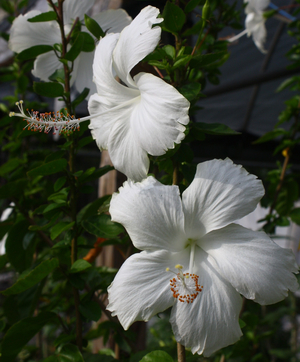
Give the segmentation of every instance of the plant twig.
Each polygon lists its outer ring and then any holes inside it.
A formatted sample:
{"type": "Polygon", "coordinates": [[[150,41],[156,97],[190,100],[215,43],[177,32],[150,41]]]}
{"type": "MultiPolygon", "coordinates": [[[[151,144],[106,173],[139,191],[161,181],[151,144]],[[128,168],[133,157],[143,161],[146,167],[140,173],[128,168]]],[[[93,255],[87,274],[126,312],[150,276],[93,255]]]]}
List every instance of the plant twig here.
{"type": "Polygon", "coordinates": [[[185,347],[181,345],[181,344],[177,342],[177,350],[178,362],[186,362],[185,349],[185,347]]]}

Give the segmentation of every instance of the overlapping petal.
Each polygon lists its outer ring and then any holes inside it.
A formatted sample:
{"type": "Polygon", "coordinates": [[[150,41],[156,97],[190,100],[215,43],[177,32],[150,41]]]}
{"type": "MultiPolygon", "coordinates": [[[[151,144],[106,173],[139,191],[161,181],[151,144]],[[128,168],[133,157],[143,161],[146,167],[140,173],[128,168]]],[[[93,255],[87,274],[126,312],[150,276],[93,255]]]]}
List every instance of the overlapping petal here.
{"type": "Polygon", "coordinates": [[[159,26],[151,27],[155,24],[157,24],[163,21],[163,19],[158,19],[159,10],[156,7],[148,6],[141,10],[141,11],[134,19],[130,25],[123,29],[120,35],[120,39],[116,46],[113,56],[113,65],[116,72],[123,82],[127,84],[130,87],[136,88],[136,86],[132,79],[130,72],[133,67],[147,55],[153,51],[159,42],[161,33],[161,29],[159,26]]]}
{"type": "Polygon", "coordinates": [[[215,269],[209,262],[205,253],[197,247],[195,257],[195,263],[196,267],[195,272],[199,277],[199,283],[203,286],[203,290],[197,297],[192,304],[178,302],[173,306],[170,320],[176,340],[186,347],[191,348],[192,352],[208,356],[219,349],[235,342],[239,339],[242,334],[239,325],[239,314],[242,304],[240,295],[236,291],[215,269]]]}
{"type": "Polygon", "coordinates": [[[266,39],[267,33],[265,25],[265,19],[264,19],[262,14],[260,15],[255,13],[251,13],[249,14],[248,14],[245,21],[245,25],[248,33],[248,36],[252,35],[252,38],[254,42],[257,47],[261,52],[266,53],[264,46],[266,39]]]}
{"type": "Polygon", "coordinates": [[[41,14],[41,12],[37,10],[32,10],[24,15],[20,15],[15,19],[13,23],[10,31],[10,35],[9,46],[12,51],[18,53],[28,48],[38,45],[53,45],[61,41],[59,29],[55,21],[45,22],[32,23],[27,21],[29,19],[41,14]]]}
{"type": "Polygon", "coordinates": [[[32,73],[35,77],[39,78],[44,81],[49,81],[48,79],[57,69],[61,69],[63,66],[61,62],[58,59],[53,50],[44,54],[39,55],[36,59],[34,63],[34,67],[32,71],[32,73]]]}
{"type": "Polygon", "coordinates": [[[247,298],[255,301],[263,305],[276,303],[286,297],[289,290],[294,291],[298,289],[297,279],[293,273],[297,273],[298,270],[292,250],[281,248],[276,244],[263,232],[256,232],[235,224],[231,224],[222,229],[209,233],[202,238],[198,245],[202,248],[212,257],[210,260],[215,263],[218,270],[233,286],[236,290],[247,298]]]}
{"type": "Polygon", "coordinates": [[[171,149],[184,138],[184,126],[189,120],[188,116],[189,102],[174,88],[151,74],[139,73],[134,79],[134,87],[126,87],[115,80],[113,72],[113,64],[114,55],[123,33],[130,25],[123,30],[121,34],[110,34],[101,40],[97,47],[93,66],[94,78],[97,88],[97,95],[92,96],[89,101],[89,110],[90,114],[106,113],[92,118],[89,128],[100,149],[108,149],[110,156],[115,168],[127,175],[131,180],[140,181],[147,176],[149,161],[147,154],[159,156],[165,153],[167,149],[171,149]]]}
{"type": "Polygon", "coordinates": [[[110,206],[110,211],[113,220],[122,224],[128,232],[135,247],[141,250],[158,250],[163,249],[173,251],[183,250],[184,246],[185,236],[183,232],[184,219],[178,186],[165,186],[161,184],[152,177],[149,177],[140,183],[125,182],[123,187],[119,188],[119,194],[114,194],[110,206]]]}
{"type": "Polygon", "coordinates": [[[128,329],[131,324],[136,321],[148,321],[151,317],[173,305],[174,301],[169,283],[170,275],[165,269],[178,260],[178,255],[165,251],[157,251],[155,252],[143,252],[133,255],[125,261],[108,290],[109,303],[107,309],[112,312],[113,316],[117,315],[120,322],[124,329],[128,329]]]}
{"type": "Polygon", "coordinates": [[[63,5],[63,10],[64,24],[67,25],[73,24],[73,23],[78,16],[79,20],[83,20],[84,14],[86,14],[91,8],[94,4],[96,0],[64,0],[63,5]]]}
{"type": "Polygon", "coordinates": [[[191,238],[198,239],[210,231],[221,228],[241,218],[254,210],[264,193],[264,189],[262,183],[255,176],[250,174],[243,168],[239,165],[235,165],[229,158],[225,160],[214,160],[205,162],[198,164],[196,174],[192,183],[184,192],[182,196],[183,207],[185,216],[185,228],[187,235],[191,238]]]}

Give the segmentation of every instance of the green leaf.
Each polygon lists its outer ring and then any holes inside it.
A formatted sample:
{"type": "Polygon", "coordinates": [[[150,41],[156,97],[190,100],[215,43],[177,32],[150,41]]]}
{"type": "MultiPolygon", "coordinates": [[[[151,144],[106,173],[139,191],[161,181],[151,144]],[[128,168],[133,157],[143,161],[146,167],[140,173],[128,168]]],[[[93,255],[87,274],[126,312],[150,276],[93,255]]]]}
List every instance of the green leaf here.
{"type": "Polygon", "coordinates": [[[74,108],[78,106],[81,102],[83,102],[88,95],[89,93],[89,88],[84,88],[84,89],[75,99],[72,103],[72,105],[74,108]]]}
{"type": "Polygon", "coordinates": [[[68,223],[64,222],[60,222],[54,226],[51,230],[50,236],[51,240],[53,240],[57,238],[61,233],[71,228],[75,223],[75,222],[68,223]]]}
{"type": "Polygon", "coordinates": [[[78,259],[80,260],[75,261],[71,267],[70,272],[71,273],[77,273],[86,270],[88,268],[92,267],[92,265],[90,263],[83,259],[78,259]]]}
{"type": "Polygon", "coordinates": [[[0,199],[14,198],[18,198],[24,192],[25,186],[26,185],[28,181],[25,179],[20,179],[15,181],[9,182],[0,188],[0,199]]]}
{"type": "Polygon", "coordinates": [[[274,139],[280,136],[282,136],[288,134],[288,130],[287,132],[286,130],[281,128],[278,128],[273,130],[269,132],[268,132],[264,135],[254,142],[252,143],[256,144],[263,143],[274,139]]]}
{"type": "Polygon", "coordinates": [[[65,75],[64,70],[65,69],[61,68],[56,70],[55,71],[49,78],[49,80],[54,81],[61,82],[59,83],[64,83],[65,81],[65,75]]]}
{"type": "Polygon", "coordinates": [[[157,350],[159,351],[153,351],[144,356],[140,361],[141,362],[173,362],[173,360],[171,356],[167,353],[163,351],[157,350]]]}
{"type": "Polygon", "coordinates": [[[29,267],[32,257],[32,253],[28,250],[24,250],[23,243],[24,237],[27,233],[29,224],[27,220],[21,220],[13,226],[8,235],[6,241],[6,254],[9,262],[14,266],[17,271],[22,272],[29,267]]]}
{"type": "Polygon", "coordinates": [[[106,195],[102,197],[85,206],[83,209],[81,209],[77,216],[77,219],[79,222],[93,215],[97,214],[99,209],[106,201],[110,199],[111,196],[110,195],[106,195]]]}
{"type": "Polygon", "coordinates": [[[55,12],[53,11],[49,11],[40,14],[34,17],[27,19],[28,22],[33,22],[31,23],[38,22],[45,22],[55,20],[57,20],[57,16],[55,12]]]}
{"type": "Polygon", "coordinates": [[[28,274],[24,277],[22,277],[14,284],[9,288],[1,292],[3,294],[7,296],[7,295],[18,294],[30,288],[38,283],[47,276],[56,268],[57,268],[59,264],[57,259],[54,259],[56,258],[44,261],[40,264],[28,274]]]}
{"type": "Polygon", "coordinates": [[[53,47],[49,45],[37,45],[32,47],[31,47],[24,50],[17,55],[17,59],[20,61],[23,61],[35,58],[39,55],[50,51],[53,50],[53,47]]]}
{"type": "Polygon", "coordinates": [[[186,98],[190,101],[194,100],[194,99],[198,98],[199,95],[201,90],[201,84],[195,82],[191,82],[179,88],[179,92],[186,98]]]}
{"type": "Polygon", "coordinates": [[[67,165],[67,160],[65,159],[58,159],[60,160],[55,160],[42,165],[31,170],[27,172],[27,175],[31,177],[35,177],[40,175],[44,175],[42,176],[53,174],[61,171],[65,169],[67,165]]]}
{"type": "Polygon", "coordinates": [[[184,12],[187,13],[191,12],[195,7],[199,5],[199,3],[203,0],[190,0],[185,7],[184,12]]]}
{"type": "Polygon", "coordinates": [[[85,52],[90,52],[94,51],[95,47],[95,43],[94,39],[89,33],[85,32],[80,32],[81,36],[83,36],[83,44],[82,51],[85,52]]]}
{"type": "Polygon", "coordinates": [[[100,214],[102,215],[92,216],[85,220],[83,220],[81,224],[85,230],[92,234],[97,236],[98,237],[111,238],[115,237],[124,231],[123,227],[119,224],[112,222],[110,216],[109,216],[105,214],[100,214]]]}
{"type": "Polygon", "coordinates": [[[62,85],[58,83],[50,82],[43,82],[45,83],[39,82],[34,82],[33,87],[34,91],[38,94],[42,96],[53,98],[63,96],[64,92],[64,89],[62,85]]]}
{"type": "Polygon", "coordinates": [[[206,54],[202,54],[194,56],[189,63],[191,68],[198,68],[214,64],[219,65],[220,60],[222,62],[227,59],[228,55],[227,51],[223,51],[219,52],[206,54]],[[217,64],[215,63],[218,62],[217,64]]]}
{"type": "Polygon", "coordinates": [[[1,362],[12,362],[24,346],[48,323],[53,322],[56,318],[56,314],[51,312],[42,312],[36,317],[31,317],[25,318],[16,323],[8,330],[3,339],[1,346],[1,362]]]}
{"type": "Polygon", "coordinates": [[[2,176],[16,169],[22,162],[21,160],[17,158],[14,158],[9,160],[1,166],[0,167],[0,176],[2,176]]]}
{"type": "Polygon", "coordinates": [[[186,17],[184,11],[178,6],[173,3],[167,2],[164,9],[163,14],[164,21],[163,23],[163,27],[167,30],[171,32],[176,34],[180,31],[184,24],[186,20],[186,17]]]}
{"type": "Polygon", "coordinates": [[[97,322],[101,317],[102,311],[98,303],[94,301],[89,301],[87,302],[79,305],[79,309],[81,314],[88,320],[97,322]]]}
{"type": "Polygon", "coordinates": [[[88,30],[99,40],[100,38],[105,36],[105,32],[101,29],[100,25],[92,18],[85,14],[84,17],[85,24],[88,30]]]}
{"type": "Polygon", "coordinates": [[[289,215],[292,221],[297,224],[300,225],[300,208],[294,208],[290,213],[289,215]]]}
{"type": "Polygon", "coordinates": [[[66,181],[66,177],[59,177],[61,178],[57,179],[54,185],[54,191],[56,192],[60,190],[65,183],[66,181]]]}
{"type": "Polygon", "coordinates": [[[233,130],[227,126],[223,124],[214,123],[210,124],[206,123],[196,122],[191,124],[191,128],[193,128],[206,134],[219,135],[236,135],[240,134],[240,133],[233,130]]]}
{"type": "Polygon", "coordinates": [[[74,61],[77,58],[81,51],[88,52],[92,52],[95,48],[95,44],[94,40],[91,35],[85,32],[79,32],[71,48],[66,54],[64,58],[70,61],[74,61]]]}
{"type": "Polygon", "coordinates": [[[6,254],[2,255],[0,255],[0,271],[3,267],[4,268],[8,261],[6,254]]]}

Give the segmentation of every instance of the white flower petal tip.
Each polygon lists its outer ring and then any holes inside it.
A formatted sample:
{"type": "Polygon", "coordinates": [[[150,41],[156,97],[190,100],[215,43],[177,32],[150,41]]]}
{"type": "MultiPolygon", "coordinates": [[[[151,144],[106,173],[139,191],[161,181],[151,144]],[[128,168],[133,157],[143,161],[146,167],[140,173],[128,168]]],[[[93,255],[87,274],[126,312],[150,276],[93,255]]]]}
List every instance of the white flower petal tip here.
{"type": "Polygon", "coordinates": [[[93,66],[94,78],[98,92],[90,97],[88,107],[91,115],[100,113],[103,111],[107,112],[105,116],[97,117],[92,117],[90,127],[92,135],[100,149],[108,149],[114,167],[136,182],[147,177],[149,166],[148,154],[155,156],[163,155],[167,150],[175,147],[184,137],[185,126],[189,121],[188,113],[190,104],[176,89],[159,78],[151,74],[145,73],[139,73],[132,79],[130,72],[133,67],[156,47],[159,41],[161,31],[160,27],[151,25],[159,23],[163,19],[157,19],[158,9],[148,6],[119,34],[109,34],[100,41],[96,50],[93,66]],[[122,85],[115,80],[115,73],[126,84],[122,85]]]}
{"type": "Polygon", "coordinates": [[[262,11],[269,6],[270,0],[247,0],[249,1],[244,0],[244,3],[247,3],[245,10],[245,12],[247,15],[245,21],[245,26],[248,36],[252,36],[254,42],[257,48],[263,53],[267,53],[267,51],[264,47],[265,41],[266,41],[267,33],[265,25],[266,20],[262,11]]]}
{"type": "Polygon", "coordinates": [[[236,219],[252,211],[264,193],[262,183],[240,166],[234,165],[230,159],[204,162],[198,165],[194,180],[184,192],[181,200],[178,186],[163,186],[151,176],[139,183],[127,181],[112,198],[110,210],[113,220],[123,224],[136,247],[143,251],[132,256],[126,260],[109,289],[109,310],[118,317],[124,328],[128,328],[134,321],[141,320],[147,321],[154,315],[172,306],[171,316],[170,320],[176,340],[196,353],[208,356],[220,349],[236,342],[242,334],[239,324],[239,315],[242,303],[242,295],[261,304],[271,304],[282,300],[287,294],[288,290],[294,291],[299,287],[294,273],[299,272],[292,251],[278,247],[264,232],[254,232],[232,223],[236,219]]]}

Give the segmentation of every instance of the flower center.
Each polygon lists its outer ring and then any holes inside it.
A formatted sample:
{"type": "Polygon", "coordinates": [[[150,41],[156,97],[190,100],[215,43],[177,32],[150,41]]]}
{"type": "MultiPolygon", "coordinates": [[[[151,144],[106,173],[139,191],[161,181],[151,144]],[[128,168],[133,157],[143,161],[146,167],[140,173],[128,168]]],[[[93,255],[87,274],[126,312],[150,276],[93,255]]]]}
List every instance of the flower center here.
{"type": "Polygon", "coordinates": [[[178,264],[174,267],[179,271],[176,273],[167,268],[166,271],[170,271],[177,276],[171,279],[170,280],[170,288],[173,294],[173,297],[177,299],[181,302],[192,303],[203,289],[203,286],[200,286],[198,282],[199,276],[195,274],[187,273],[182,273],[182,265],[178,264]]]}

